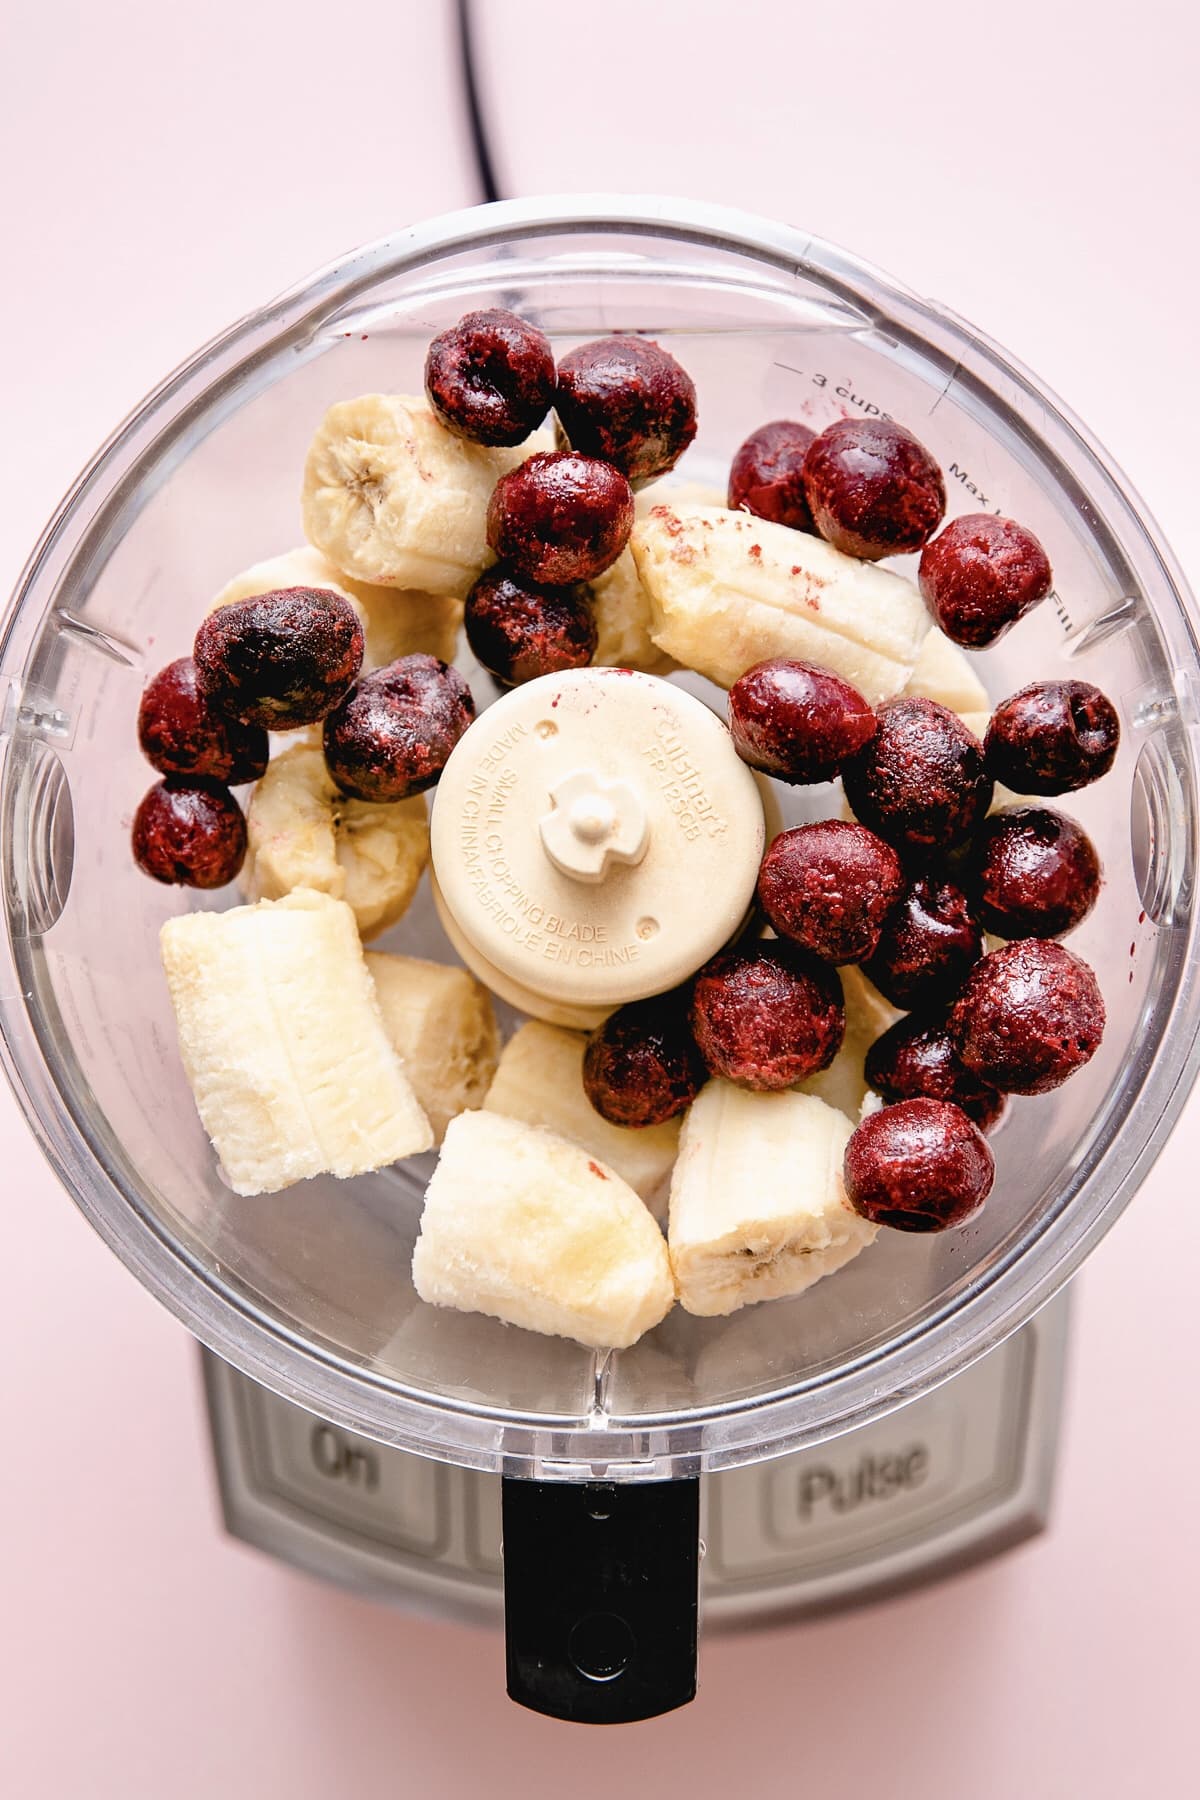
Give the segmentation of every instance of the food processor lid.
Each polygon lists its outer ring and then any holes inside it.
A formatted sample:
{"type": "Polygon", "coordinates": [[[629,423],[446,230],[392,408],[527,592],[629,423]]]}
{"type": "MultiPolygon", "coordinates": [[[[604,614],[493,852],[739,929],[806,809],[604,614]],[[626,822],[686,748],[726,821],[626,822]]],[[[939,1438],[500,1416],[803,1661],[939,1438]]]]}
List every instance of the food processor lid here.
{"type": "Polygon", "coordinates": [[[763,809],[754,775],[738,756],[726,728],[702,701],[656,677],[628,670],[588,668],[539,678],[502,697],[477,720],[458,743],[436,788],[431,823],[431,854],[443,906],[473,950],[508,979],[559,1004],[606,1008],[665,991],[688,977],[736,933],[750,905],[766,838],[763,809]]]}

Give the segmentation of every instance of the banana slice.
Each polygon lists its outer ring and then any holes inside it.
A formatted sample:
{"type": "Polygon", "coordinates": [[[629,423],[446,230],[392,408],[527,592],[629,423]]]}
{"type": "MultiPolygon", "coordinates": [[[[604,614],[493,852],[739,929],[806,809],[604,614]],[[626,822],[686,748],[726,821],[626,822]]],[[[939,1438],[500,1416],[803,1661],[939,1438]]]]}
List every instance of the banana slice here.
{"type": "Polygon", "coordinates": [[[240,884],[250,900],[277,899],[303,886],[348,902],[364,940],[395,924],[410,905],[429,857],[429,833],[424,795],[391,804],[370,804],[342,797],[330,778],[320,746],[300,742],[274,757],[252,793],[247,810],[248,849],[240,884]]]}
{"type": "Polygon", "coordinates": [[[841,1163],[852,1128],[850,1119],[815,1096],[793,1092],[757,1093],[714,1080],[703,1089],[687,1115],[671,1188],[668,1243],[680,1300],[686,1311],[702,1316],[723,1316],[756,1301],[796,1295],[851,1260],[874,1239],[878,1228],[857,1216],[845,1200],[841,1163]]]}
{"type": "Polygon", "coordinates": [[[854,1122],[858,1118],[862,1102],[868,1091],[864,1071],[865,1055],[877,1038],[902,1016],[853,965],[839,969],[845,1003],[846,1027],[842,1047],[829,1067],[799,1084],[797,1091],[816,1096],[854,1122]]]}
{"type": "Polygon", "coordinates": [[[273,1192],[322,1173],[347,1179],[431,1148],[433,1132],[386,1036],[350,907],[316,891],[299,890],[284,899],[218,913],[198,912],[171,918],[161,928],[161,952],[178,1028],[181,1054],[201,1118],[234,1191],[243,1195],[273,1192]]]}
{"type": "Polygon", "coordinates": [[[404,655],[423,652],[451,663],[456,653],[462,607],[458,601],[421,592],[372,585],[344,575],[317,550],[306,545],[253,565],[227,583],[213,600],[208,611],[279,588],[305,586],[332,589],[350,602],[360,616],[366,638],[364,668],[382,667],[404,655]]]}
{"type": "Polygon", "coordinates": [[[524,460],[544,439],[507,450],[477,446],[443,428],[422,398],[370,394],[334,404],[322,419],[308,451],[303,480],[302,509],[305,535],[334,565],[359,581],[463,599],[489,557],[486,536],[486,509],[497,478],[524,460]]]}
{"type": "Polygon", "coordinates": [[[677,666],[673,660],[657,647],[650,636],[650,599],[641,579],[631,550],[627,546],[609,568],[591,582],[593,612],[597,626],[597,644],[592,660],[594,665],[635,669],[654,674],[665,674],[677,666]]]}
{"type": "Polygon", "coordinates": [[[499,1052],[499,1033],[490,996],[485,988],[462,968],[399,955],[372,952],[366,958],[388,1035],[440,1144],[451,1116],[480,1106],[496,1071],[499,1052]]]}
{"type": "Polygon", "coordinates": [[[794,657],[823,665],[843,676],[873,704],[900,691],[911,676],[931,620],[914,584],[880,566],[844,556],[822,540],[774,523],[719,507],[675,508],[663,501],[633,528],[630,548],[651,603],[651,637],[660,650],[726,688],[756,662],[772,656],[794,657]]]}
{"type": "Polygon", "coordinates": [[[668,1176],[678,1152],[681,1118],[642,1129],[627,1129],[607,1122],[592,1106],[581,1083],[586,1036],[535,1020],[522,1026],[505,1047],[482,1107],[551,1131],[574,1142],[612,1168],[649,1204],[668,1176]]]}
{"type": "Polygon", "coordinates": [[[626,1348],[659,1322],[673,1305],[674,1289],[666,1246],[658,1226],[634,1191],[614,1172],[565,1139],[491,1111],[461,1113],[448,1126],[439,1162],[428,1188],[412,1268],[415,1289],[427,1303],[490,1315],[533,1331],[570,1338],[595,1349],[626,1348]]]}
{"type": "Polygon", "coordinates": [[[967,654],[936,627],[931,627],[921,647],[919,657],[902,692],[936,701],[967,719],[981,713],[987,719],[990,703],[986,690],[967,654]]]}
{"type": "MultiPolygon", "coordinates": [[[[631,550],[627,546],[613,565],[592,582],[593,608],[598,630],[597,647],[592,659],[595,666],[627,667],[663,676],[679,665],[657,647],[650,636],[651,610],[650,596],[642,582],[631,550]]],[[[689,505],[722,505],[724,496],[717,489],[697,483],[654,484],[635,493],[635,515],[644,519],[661,500],[678,507],[689,505]]]]}

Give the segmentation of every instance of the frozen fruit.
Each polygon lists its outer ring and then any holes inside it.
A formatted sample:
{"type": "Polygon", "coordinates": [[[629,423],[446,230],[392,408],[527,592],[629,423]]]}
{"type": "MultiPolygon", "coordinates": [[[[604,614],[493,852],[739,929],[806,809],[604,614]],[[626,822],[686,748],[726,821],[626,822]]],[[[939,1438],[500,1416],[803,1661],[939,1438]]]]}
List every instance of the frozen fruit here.
{"type": "Polygon", "coordinates": [[[345,694],[360,670],[364,651],[363,629],[349,600],[329,590],[299,587],[274,591],[220,608],[203,621],[195,639],[194,656],[200,690],[216,709],[242,722],[278,732],[304,726],[324,718],[345,694]]]}
{"type": "Polygon", "coordinates": [[[757,890],[759,903],[776,933],[834,965],[861,962],[873,954],[888,915],[904,893],[905,880],[899,859],[892,847],[863,826],[836,819],[788,829],[775,838],[762,861],[757,890]]]}
{"type": "Polygon", "coordinates": [[[319,745],[300,742],[274,755],[266,773],[251,793],[247,809],[248,852],[241,885],[250,899],[278,899],[302,887],[345,900],[351,908],[363,942],[394,925],[411,904],[429,859],[430,843],[426,803],[422,793],[387,805],[354,800],[338,792],[319,745]]]}
{"type": "Polygon", "coordinates": [[[349,907],[327,896],[305,890],[280,900],[218,912],[196,911],[165,922],[159,944],[188,1076],[200,1115],[232,1188],[242,1196],[275,1191],[326,1172],[346,1179],[431,1148],[434,1135],[386,1033],[349,907]]]}
{"type": "Polygon", "coordinates": [[[697,430],[695,384],[671,354],[652,341],[634,336],[613,336],[588,343],[567,354],[559,363],[556,411],[572,448],[613,464],[636,486],[669,472],[694,438],[697,430]]]}
{"type": "Polygon", "coordinates": [[[1011,942],[986,955],[970,972],[949,1014],[949,1029],[960,1058],[975,1075],[1003,1091],[1029,1095],[1052,1091],[1092,1058],[1102,1039],[1106,1009],[1091,967],[1057,942],[1030,938],[1011,942]]]}
{"type": "Polygon", "coordinates": [[[971,867],[984,925],[994,936],[1056,938],[1075,928],[1089,913],[1097,900],[1102,879],[1099,859],[1090,838],[1074,820],[1048,807],[1014,806],[987,817],[972,848],[971,867]]]}
{"type": "Polygon", "coordinates": [[[966,894],[957,885],[934,874],[915,878],[884,925],[876,948],[863,971],[891,1003],[905,1009],[925,1006],[951,994],[983,952],[983,930],[966,894]]]}
{"type": "Polygon", "coordinates": [[[480,445],[512,447],[521,443],[544,420],[555,395],[555,366],[550,342],[543,332],[513,313],[502,309],[483,309],[466,315],[431,341],[425,363],[425,391],[430,404],[442,424],[455,433],[480,445]]]}
{"type": "Polygon", "coordinates": [[[246,852],[246,824],[241,810],[228,789],[215,782],[169,778],[151,787],[138,807],[132,826],[132,851],[139,868],[159,882],[205,889],[221,888],[240,872],[246,852]]]}
{"type": "Polygon", "coordinates": [[[829,965],[790,946],[765,944],[724,952],[704,966],[695,977],[691,1011],[692,1030],[708,1070],[741,1086],[766,1091],[788,1088],[829,1065],[840,1047],[846,1026],[842,994],[837,975],[829,965]]]}
{"type": "Polygon", "coordinates": [[[804,470],[805,489],[815,526],[820,535],[848,555],[871,560],[920,549],[937,528],[945,511],[945,487],[939,466],[911,432],[890,420],[846,417],[831,424],[816,437],[806,452],[804,470]]]}
{"type": "Polygon", "coordinates": [[[849,1119],[815,1095],[790,1092],[751,1093],[719,1080],[707,1084],[684,1121],[670,1192],[668,1243],[679,1299],[686,1312],[702,1316],[725,1316],[748,1304],[799,1294],[821,1278],[844,1266],[875,1239],[876,1229],[848,1208],[841,1178],[842,1160],[851,1127],[849,1119]]]}
{"type": "Polygon", "coordinates": [[[634,519],[634,498],[627,479],[610,463],[571,451],[538,453],[498,480],[488,508],[487,533],[490,548],[517,573],[536,582],[559,586],[597,576],[615,561],[628,540],[634,519]]]}
{"type": "Polygon", "coordinates": [[[363,584],[462,599],[487,562],[486,508],[498,478],[525,459],[526,446],[489,448],[464,439],[444,426],[423,397],[368,394],[331,405],[318,427],[307,454],[301,491],[304,536],[339,571],[363,584]]]}
{"type": "Polygon", "coordinates": [[[969,836],[990,805],[993,784],[986,771],[981,744],[956,715],[938,703],[916,696],[899,696],[877,709],[877,731],[865,748],[843,766],[842,775],[847,800],[858,819],[901,850],[916,857],[949,850],[969,836]]]}
{"type": "Polygon", "coordinates": [[[325,759],[331,776],[342,792],[363,801],[382,803],[399,801],[435,785],[453,748],[476,716],[470,689],[458,671],[429,655],[415,654],[363,676],[326,721],[323,735],[325,759]]]}
{"type": "Polygon", "coordinates": [[[706,1078],[705,1066],[688,1024],[686,999],[677,992],[621,1006],[590,1036],[583,1060],[583,1083],[589,1100],[602,1117],[615,1125],[638,1128],[657,1125],[688,1108],[706,1078]]]}
{"type": "Polygon", "coordinates": [[[574,1339],[594,1349],[625,1348],[661,1321],[674,1304],[674,1287],[665,1240],[650,1210],[617,1173],[577,1143],[490,1110],[460,1113],[448,1126],[439,1162],[427,1189],[412,1264],[413,1286],[428,1304],[488,1314],[525,1329],[574,1339]]]}
{"type": "Polygon", "coordinates": [[[732,460],[726,501],[730,509],[743,509],[753,515],[811,534],[815,529],[804,483],[804,460],[816,433],[797,421],[777,420],[761,426],[742,443],[732,460]]]}
{"type": "Polygon", "coordinates": [[[821,539],[726,507],[670,504],[665,499],[653,505],[633,530],[629,547],[648,598],[652,641],[661,651],[727,689],[756,664],[773,657],[791,658],[833,670],[871,705],[899,692],[907,683],[929,630],[929,614],[914,584],[880,566],[846,557],[821,539]]]}
{"type": "Polygon", "coordinates": [[[468,643],[478,662],[504,685],[518,685],[542,675],[589,665],[597,645],[597,627],[587,586],[581,582],[562,587],[542,586],[515,575],[498,564],[479,577],[467,598],[464,622],[468,643]]]}
{"type": "Polygon", "coordinates": [[[1120,723],[1115,707],[1099,688],[1083,681],[1070,680],[1032,683],[1001,703],[993,713],[985,739],[986,762],[993,779],[1022,794],[1053,796],[1082,788],[1106,774],[1115,759],[1120,739],[1120,723]]]}
{"type": "Polygon", "coordinates": [[[957,644],[978,649],[994,643],[1050,592],[1053,576],[1046,553],[1033,534],[1012,520],[988,514],[973,514],[957,518],[922,552],[919,568],[920,589],[943,632],[957,644]]]}
{"type": "Polygon", "coordinates": [[[868,743],[876,728],[875,713],[859,692],[833,672],[817,665],[776,657],[753,666],[732,685],[728,698],[729,725],[737,751],[748,764],[790,783],[814,783],[834,779],[844,761],[868,743]]]}
{"type": "Polygon", "coordinates": [[[985,1132],[998,1122],[1005,1108],[1004,1095],[970,1071],[959,1058],[943,1016],[914,1014],[898,1020],[872,1044],[865,1058],[865,1075],[868,1086],[889,1102],[921,1097],[951,1102],[960,1107],[985,1132]]]}
{"type": "Polygon", "coordinates": [[[982,1134],[959,1106],[935,1099],[917,1098],[889,1106],[867,1117],[853,1133],[845,1151],[844,1177],[847,1196],[854,1210],[872,1222],[911,1232],[939,1231],[962,1225],[980,1209],[994,1182],[994,1161],[982,1134]]]}
{"type": "Polygon", "coordinates": [[[152,679],[143,692],[138,715],[138,740],[143,753],[160,774],[197,777],[235,785],[256,781],[265,771],[269,756],[268,734],[261,727],[243,724],[220,713],[199,686],[193,659],[187,656],[169,664],[152,679]]]}

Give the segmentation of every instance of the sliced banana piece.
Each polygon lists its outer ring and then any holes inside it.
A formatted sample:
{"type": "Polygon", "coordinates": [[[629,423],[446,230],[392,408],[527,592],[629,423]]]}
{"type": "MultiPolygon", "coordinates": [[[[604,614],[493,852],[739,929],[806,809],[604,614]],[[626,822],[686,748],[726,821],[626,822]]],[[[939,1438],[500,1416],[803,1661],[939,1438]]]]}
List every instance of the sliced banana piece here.
{"type": "Polygon", "coordinates": [[[651,604],[651,637],[660,650],[726,688],[756,662],[772,656],[796,657],[833,669],[874,704],[900,691],[911,675],[931,620],[914,584],[877,565],[844,556],[821,539],[721,507],[677,508],[663,501],[635,525],[629,545],[651,604]]]}
{"type": "Polygon", "coordinates": [[[417,1293],[431,1304],[487,1314],[533,1331],[570,1338],[595,1349],[626,1348],[659,1322],[674,1303],[674,1286],[663,1234],[639,1198],[617,1173],[568,1140],[492,1111],[460,1113],[448,1126],[439,1162],[428,1188],[412,1267],[417,1293]]]}
{"type": "Polygon", "coordinates": [[[982,713],[986,720],[990,703],[986,689],[967,654],[936,627],[931,627],[921,647],[919,657],[902,692],[933,700],[966,718],[982,713]]]}
{"type": "Polygon", "coordinates": [[[303,477],[302,510],[305,535],[334,565],[359,581],[463,599],[487,560],[486,511],[496,480],[531,454],[533,441],[513,449],[490,449],[467,442],[442,426],[421,397],[370,394],[334,404],[323,418],[309,448],[303,477]]]}
{"type": "Polygon", "coordinates": [[[273,1192],[322,1173],[347,1179],[431,1148],[434,1134],[386,1034],[350,907],[313,890],[298,890],[280,901],[240,907],[221,913],[197,912],[172,918],[161,929],[161,952],[177,1023],[181,1055],[201,1118],[234,1191],[243,1195],[273,1192]]]}
{"type": "Polygon", "coordinates": [[[624,667],[662,675],[677,667],[673,659],[658,648],[650,636],[650,600],[637,569],[632,552],[627,546],[609,568],[591,582],[593,612],[597,626],[597,644],[592,660],[595,666],[624,667]]]}
{"type": "MultiPolygon", "coordinates": [[[[632,668],[664,676],[679,665],[656,646],[650,635],[651,611],[650,595],[642,583],[631,549],[627,547],[612,565],[591,583],[598,634],[597,647],[592,659],[594,665],[632,668]]],[[[654,483],[635,494],[636,517],[646,518],[654,506],[664,501],[675,506],[704,505],[723,506],[724,496],[719,490],[701,483],[654,483]]]]}
{"type": "Polygon", "coordinates": [[[496,1071],[499,1052],[499,1033],[490,994],[473,976],[460,967],[399,955],[371,952],[366,957],[388,1036],[440,1143],[450,1119],[460,1112],[480,1106],[496,1071]]]}
{"type": "Polygon", "coordinates": [[[253,791],[247,808],[248,850],[240,882],[249,899],[277,899],[303,886],[348,902],[364,940],[378,934],[397,921],[410,905],[429,857],[429,832],[424,795],[389,804],[369,804],[341,796],[330,778],[320,746],[299,742],[275,757],[253,791]]]}
{"type": "Polygon", "coordinates": [[[755,1301],[798,1295],[822,1277],[845,1265],[874,1239],[878,1228],[854,1214],[845,1197],[841,1163],[853,1125],[841,1112],[812,1094],[750,1092],[716,1080],[702,1090],[686,1118],[671,1188],[668,1241],[680,1302],[687,1311],[702,1316],[723,1316],[755,1301]]]}
{"type": "Polygon", "coordinates": [[[456,653],[462,606],[455,599],[357,581],[338,570],[320,551],[306,544],[251,566],[226,584],[208,607],[210,613],[223,606],[283,587],[304,586],[330,589],[349,601],[361,618],[365,636],[364,668],[382,667],[404,655],[422,652],[452,662],[456,653]]]}
{"type": "Polygon", "coordinates": [[[582,1034],[534,1020],[522,1026],[505,1046],[493,1079],[482,1104],[487,1109],[551,1131],[574,1142],[612,1168],[650,1204],[668,1176],[677,1156],[681,1122],[679,1118],[641,1129],[626,1128],[609,1123],[593,1108],[583,1088],[582,1067],[587,1038],[582,1034]]]}
{"type": "Polygon", "coordinates": [[[829,1067],[799,1084],[798,1091],[818,1097],[853,1121],[857,1120],[867,1088],[864,1067],[866,1054],[876,1039],[902,1016],[865,977],[857,967],[847,966],[838,970],[843,990],[846,1020],[846,1030],[841,1048],[829,1067]]]}

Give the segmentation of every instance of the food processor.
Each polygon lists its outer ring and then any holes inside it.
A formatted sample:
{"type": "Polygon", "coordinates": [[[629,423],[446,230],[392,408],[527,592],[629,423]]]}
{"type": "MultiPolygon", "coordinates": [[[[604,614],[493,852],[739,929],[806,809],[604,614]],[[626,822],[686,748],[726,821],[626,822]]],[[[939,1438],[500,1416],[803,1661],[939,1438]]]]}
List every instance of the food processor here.
{"type": "MultiPolygon", "coordinates": [[[[1145,509],[1099,447],[1034,378],[953,314],[800,230],[692,202],[575,196],[489,205],[412,228],[348,256],[214,340],[149,396],[81,475],[37,545],[6,616],[0,660],[0,839],[7,929],[0,992],[5,1068],[44,1153],[102,1238],[200,1340],[226,1523],[245,1541],[369,1593],[478,1617],[498,1617],[503,1578],[510,1693],[542,1711],[596,1721],[648,1717],[692,1696],[697,1614],[707,1624],[745,1624],[876,1595],[1012,1544],[1044,1523],[1051,1489],[1066,1325],[1063,1285],[1132,1196],[1175,1120],[1196,1072],[1198,1013],[1194,949],[1198,657],[1184,583],[1145,509]],[[224,1186],[181,1068],[156,942],[167,916],[235,898],[159,887],[133,867],[128,820],[149,781],[134,723],[145,679],[188,647],[205,609],[233,572],[299,542],[298,476],[310,433],[331,402],[368,391],[419,393],[427,340],[470,308],[495,304],[534,318],[560,349],[603,332],[644,331],[671,349],[697,383],[701,427],[679,478],[722,485],[733,448],[765,419],[890,415],[913,430],[945,469],[950,512],[997,511],[1021,520],[1047,545],[1056,572],[1053,596],[975,663],[994,700],[1036,679],[1077,676],[1100,685],[1121,711],[1122,746],[1111,776],[1070,800],[1105,864],[1102,901],[1070,942],[1097,970],[1109,1016],[1104,1044],[1084,1074],[1046,1099],[1015,1102],[995,1138],[997,1186],[984,1211],[964,1229],[930,1237],[884,1232],[866,1255],[803,1295],[710,1320],[675,1311],[633,1349],[604,1354],[421,1303],[408,1272],[431,1156],[342,1184],[327,1178],[246,1200],[224,1186]]],[[[381,947],[450,960],[430,883],[381,947]]],[[[789,824],[820,804],[801,790],[775,795],[789,824]]],[[[721,712],[722,695],[693,676],[669,679],[721,712]]],[[[479,705],[497,698],[489,679],[464,660],[479,705]]]]}

